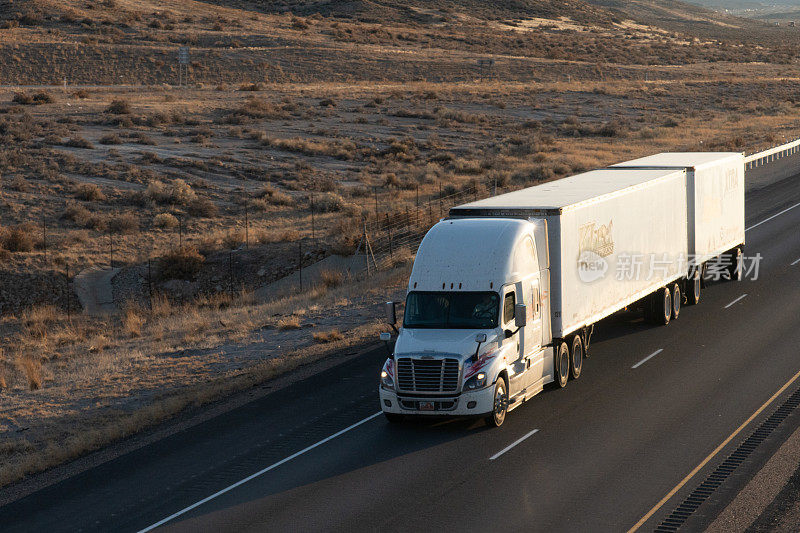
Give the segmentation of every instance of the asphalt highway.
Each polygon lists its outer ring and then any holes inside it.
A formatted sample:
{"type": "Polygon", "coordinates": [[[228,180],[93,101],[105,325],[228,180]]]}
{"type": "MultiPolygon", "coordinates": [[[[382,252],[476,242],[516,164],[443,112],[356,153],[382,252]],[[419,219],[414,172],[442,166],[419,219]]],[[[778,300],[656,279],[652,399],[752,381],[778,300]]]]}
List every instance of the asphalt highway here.
{"type": "MultiPolygon", "coordinates": [[[[561,390],[549,389],[509,414],[503,427],[490,430],[477,420],[411,422],[392,426],[378,414],[377,377],[386,353],[382,347],[235,410],[61,482],[0,508],[0,528],[4,531],[139,531],[158,526],[168,531],[254,531],[471,530],[626,531],[641,521],[641,531],[652,530],[773,408],[800,385],[800,378],[765,405],[800,369],[800,180],[797,176],[747,195],[747,255],[762,254],[758,280],[713,283],[703,291],[700,305],[683,308],[680,318],[664,328],[648,325],[633,314],[620,314],[599,324],[581,378],[561,390]],[[737,429],[763,406],[761,412],[737,434],[737,429]]],[[[702,530],[800,422],[800,413],[795,413],[686,521],[685,530],[702,530]]]]}

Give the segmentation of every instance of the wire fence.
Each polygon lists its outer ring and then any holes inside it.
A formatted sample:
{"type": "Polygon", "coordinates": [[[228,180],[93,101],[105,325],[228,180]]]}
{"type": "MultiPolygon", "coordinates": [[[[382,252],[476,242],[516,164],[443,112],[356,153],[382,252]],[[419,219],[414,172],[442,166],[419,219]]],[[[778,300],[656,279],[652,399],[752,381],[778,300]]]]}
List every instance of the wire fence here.
{"type": "MultiPolygon", "coordinates": [[[[373,188],[370,195],[362,197],[360,213],[338,215],[348,220],[349,228],[358,228],[358,243],[351,252],[357,257],[356,268],[351,274],[368,276],[407,260],[414,255],[428,230],[449,212],[451,207],[522,188],[531,184],[500,184],[492,177],[473,179],[460,188],[440,182],[427,185],[427,193],[421,194],[418,185],[413,194],[404,193],[402,202],[397,188],[385,186],[373,188]]],[[[132,239],[109,230],[95,232],[92,249],[85,252],[102,266],[136,268],[139,276],[138,290],[126,296],[150,307],[163,279],[160,270],[163,252],[195,245],[201,236],[191,228],[191,219],[179,216],[174,230],[143,238],[133,252],[120,246],[119,238],[132,239]],[[98,252],[106,257],[97,261],[98,252]]],[[[80,261],[63,261],[54,242],[64,237],[65,229],[44,219],[34,232],[40,232],[39,240],[47,274],[31,285],[30,280],[21,279],[20,284],[27,284],[27,294],[34,293],[33,298],[8,288],[5,300],[17,299],[22,308],[45,304],[55,304],[70,314],[80,312],[82,307],[75,291],[74,278],[78,273],[80,261]]],[[[227,256],[207,266],[212,291],[233,293],[257,288],[265,280],[253,274],[253,261],[243,254],[256,243],[253,227],[254,222],[263,222],[249,205],[250,197],[237,198],[241,212],[229,222],[228,232],[243,234],[241,242],[234,238],[229,249],[216,252],[227,256]]],[[[265,283],[284,277],[297,276],[300,290],[309,288],[314,281],[302,271],[329,253],[320,250],[341,237],[340,229],[331,223],[330,213],[319,206],[319,193],[308,193],[306,210],[310,215],[310,227],[302,228],[307,234],[298,239],[294,249],[288,242],[282,253],[282,265],[277,271],[266,273],[265,283]]],[[[768,170],[769,166],[791,155],[800,154],[800,141],[796,140],[747,156],[746,170],[756,173],[768,170]]],[[[183,302],[185,296],[178,290],[173,298],[183,302]]]]}

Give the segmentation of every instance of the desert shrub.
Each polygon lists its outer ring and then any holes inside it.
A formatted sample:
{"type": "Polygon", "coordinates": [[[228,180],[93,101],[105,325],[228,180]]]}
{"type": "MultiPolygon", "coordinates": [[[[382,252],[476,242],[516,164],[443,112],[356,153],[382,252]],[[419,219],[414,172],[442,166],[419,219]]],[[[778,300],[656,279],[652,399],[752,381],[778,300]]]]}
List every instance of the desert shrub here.
{"type": "Polygon", "coordinates": [[[284,317],[278,320],[277,325],[278,330],[291,330],[300,329],[301,327],[299,320],[296,316],[290,316],[288,317],[284,317]]]}
{"type": "Polygon", "coordinates": [[[42,385],[41,365],[41,361],[33,358],[34,357],[23,357],[20,362],[20,364],[29,384],[29,390],[34,391],[40,389],[42,385]]]}
{"type": "Polygon", "coordinates": [[[316,211],[325,213],[342,211],[347,206],[346,202],[342,196],[336,193],[327,192],[315,197],[314,203],[316,211]]]}
{"type": "Polygon", "coordinates": [[[345,337],[337,330],[329,330],[331,331],[314,333],[313,338],[316,342],[321,343],[328,343],[341,340],[345,337]]]}
{"type": "Polygon", "coordinates": [[[271,205],[294,205],[294,199],[288,194],[268,185],[261,190],[257,195],[259,198],[263,198],[271,205]]]}
{"type": "Polygon", "coordinates": [[[156,180],[149,183],[145,191],[145,197],[157,203],[164,204],[180,205],[187,206],[196,196],[190,185],[181,179],[177,179],[168,185],[156,180]]]}
{"type": "Polygon", "coordinates": [[[75,136],[67,140],[64,144],[70,147],[88,149],[93,149],[94,145],[89,141],[84,138],[79,136],[75,136]]]}
{"type": "Polygon", "coordinates": [[[271,119],[284,118],[288,115],[284,110],[277,106],[273,103],[259,97],[250,97],[240,106],[229,113],[226,118],[227,122],[236,124],[245,123],[253,119],[271,119]]]}
{"type": "Polygon", "coordinates": [[[117,145],[122,144],[121,138],[116,134],[106,134],[99,139],[99,143],[105,145],[117,145]]]}
{"type": "Polygon", "coordinates": [[[89,97],[90,95],[89,91],[88,91],[84,89],[79,89],[72,94],[72,97],[78,99],[85,99],[89,97]]]}
{"type": "Polygon", "coordinates": [[[334,288],[342,284],[343,279],[343,275],[340,271],[330,270],[324,270],[320,272],[320,280],[323,286],[327,288],[334,288]]]}
{"type": "Polygon", "coordinates": [[[263,88],[261,84],[257,83],[243,83],[239,88],[240,91],[259,91],[263,90],[263,88]]]}
{"type": "Polygon", "coordinates": [[[204,261],[204,257],[193,247],[186,246],[179,248],[175,248],[167,253],[159,259],[159,276],[164,280],[176,279],[191,280],[199,273],[204,261]]]}
{"type": "Polygon", "coordinates": [[[178,218],[169,213],[160,213],[154,217],[153,222],[153,226],[164,229],[171,229],[177,227],[179,224],[178,218]]]}
{"type": "Polygon", "coordinates": [[[15,103],[23,105],[37,105],[55,102],[53,96],[43,90],[30,95],[23,92],[15,92],[12,101],[15,103]]]}
{"type": "Polygon", "coordinates": [[[33,250],[36,243],[32,232],[27,228],[20,226],[8,228],[2,238],[3,247],[10,252],[29,252],[33,250]]]}
{"type": "Polygon", "coordinates": [[[319,101],[319,106],[322,107],[335,107],[336,105],[335,101],[330,98],[326,98],[319,101]]]}
{"type": "Polygon", "coordinates": [[[122,233],[129,234],[138,232],[140,224],[139,217],[133,213],[129,212],[124,212],[126,213],[118,214],[109,218],[107,225],[109,230],[114,233],[122,233]]]}
{"type": "Polygon", "coordinates": [[[80,227],[101,230],[105,229],[106,225],[106,220],[102,215],[90,212],[87,208],[80,204],[73,203],[67,205],[67,206],[62,214],[62,218],[69,220],[73,222],[80,227]]]}
{"type": "Polygon", "coordinates": [[[201,198],[196,198],[190,201],[187,207],[187,210],[190,215],[198,217],[204,217],[208,218],[217,216],[219,209],[212,201],[207,198],[201,198]]]}
{"type": "Polygon", "coordinates": [[[106,113],[121,115],[119,114],[131,114],[131,108],[129,103],[127,100],[119,99],[114,99],[105,110],[106,113]]]}
{"type": "Polygon", "coordinates": [[[89,201],[103,201],[107,198],[98,185],[90,183],[83,183],[85,184],[80,184],[76,187],[75,192],[76,197],[82,200],[89,201]]]}

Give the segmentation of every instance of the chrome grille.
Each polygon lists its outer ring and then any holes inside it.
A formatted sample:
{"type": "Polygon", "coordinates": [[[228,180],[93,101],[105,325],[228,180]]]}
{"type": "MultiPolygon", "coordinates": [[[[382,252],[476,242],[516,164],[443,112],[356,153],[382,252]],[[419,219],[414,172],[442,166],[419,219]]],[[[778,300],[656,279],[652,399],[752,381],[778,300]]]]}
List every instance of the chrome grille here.
{"type": "Polygon", "coordinates": [[[414,392],[457,392],[459,383],[459,363],[457,359],[435,359],[397,358],[397,370],[398,388],[403,391],[414,392]]]}

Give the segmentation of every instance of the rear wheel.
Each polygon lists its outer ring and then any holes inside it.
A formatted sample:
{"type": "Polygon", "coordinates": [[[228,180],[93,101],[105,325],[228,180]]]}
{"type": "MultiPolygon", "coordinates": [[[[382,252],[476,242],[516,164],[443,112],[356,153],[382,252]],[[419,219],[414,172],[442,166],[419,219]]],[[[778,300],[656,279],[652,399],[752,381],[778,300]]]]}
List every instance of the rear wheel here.
{"type": "Polygon", "coordinates": [[[700,300],[702,281],[702,277],[699,269],[693,271],[686,283],[686,288],[687,304],[692,305],[698,304],[700,300]]]}
{"type": "Polygon", "coordinates": [[[580,377],[584,355],[583,343],[580,335],[574,335],[572,343],[572,347],[570,355],[570,374],[573,379],[577,379],[580,377]]]}
{"type": "Polygon", "coordinates": [[[678,283],[674,283],[672,287],[672,292],[671,296],[672,302],[672,320],[679,318],[682,301],[682,296],[680,287],[678,283]]]}
{"type": "Polygon", "coordinates": [[[395,413],[384,412],[385,418],[386,416],[387,421],[393,424],[398,424],[404,421],[404,415],[395,413]]]}
{"type": "Polygon", "coordinates": [[[502,377],[498,377],[495,388],[493,411],[486,419],[487,425],[491,427],[498,427],[503,424],[508,408],[508,395],[505,381],[502,377]]]}
{"type": "Polygon", "coordinates": [[[555,381],[558,387],[562,388],[566,386],[570,372],[570,355],[569,348],[566,342],[561,342],[556,353],[554,373],[555,373],[555,381]]]}
{"type": "Polygon", "coordinates": [[[728,279],[732,281],[741,281],[743,278],[743,267],[742,269],[743,256],[742,249],[738,247],[730,252],[731,260],[727,267],[728,279]]]}

